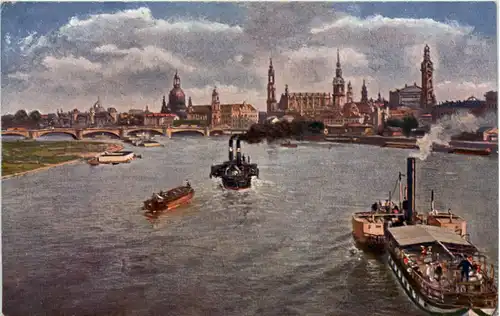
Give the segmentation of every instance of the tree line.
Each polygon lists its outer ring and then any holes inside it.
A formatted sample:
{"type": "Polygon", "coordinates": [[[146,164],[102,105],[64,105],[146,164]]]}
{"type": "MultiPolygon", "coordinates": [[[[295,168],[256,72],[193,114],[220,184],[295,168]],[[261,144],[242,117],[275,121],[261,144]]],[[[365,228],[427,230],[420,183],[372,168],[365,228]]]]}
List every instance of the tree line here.
{"type": "Polygon", "coordinates": [[[34,128],[38,127],[42,120],[41,113],[37,110],[32,111],[28,114],[25,110],[19,110],[14,114],[8,114],[1,116],[2,129],[3,128],[15,127],[34,128]]]}

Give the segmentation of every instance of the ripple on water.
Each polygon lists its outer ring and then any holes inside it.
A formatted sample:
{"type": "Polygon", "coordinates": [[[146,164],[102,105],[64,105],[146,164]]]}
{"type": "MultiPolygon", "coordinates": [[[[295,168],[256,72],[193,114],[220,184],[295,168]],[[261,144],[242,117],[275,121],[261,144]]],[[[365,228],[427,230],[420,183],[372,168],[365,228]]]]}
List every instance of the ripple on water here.
{"type": "MultiPolygon", "coordinates": [[[[227,139],[177,137],[170,140],[159,138],[166,147],[150,149],[133,147],[144,158],[127,165],[89,167],[86,163],[52,169],[25,177],[4,180],[2,189],[4,312],[9,315],[68,314],[80,315],[143,314],[175,315],[365,315],[418,315],[419,311],[407,299],[383,262],[358,251],[353,245],[350,230],[350,216],[352,212],[368,209],[372,200],[383,198],[394,185],[398,170],[405,172],[407,150],[384,150],[376,147],[336,144],[326,146],[310,143],[291,151],[264,145],[243,145],[243,151],[259,164],[261,176],[246,193],[221,190],[219,180],[208,178],[210,164],[226,160],[227,139]],[[153,220],[146,219],[141,210],[142,203],[152,192],[177,186],[188,177],[197,191],[191,204],[153,220]]],[[[497,182],[497,161],[493,160],[434,155],[424,162],[418,161],[417,178],[418,182],[417,203],[428,203],[431,188],[437,192],[439,208],[450,206],[469,221],[471,237],[496,260],[498,235],[497,182]]]]}

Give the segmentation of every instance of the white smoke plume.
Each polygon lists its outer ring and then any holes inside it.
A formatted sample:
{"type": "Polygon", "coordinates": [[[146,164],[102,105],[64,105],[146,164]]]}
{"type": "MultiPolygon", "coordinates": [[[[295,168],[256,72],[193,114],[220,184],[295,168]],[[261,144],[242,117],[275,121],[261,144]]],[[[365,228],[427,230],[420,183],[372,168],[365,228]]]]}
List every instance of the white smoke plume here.
{"type": "Polygon", "coordinates": [[[420,149],[418,153],[414,153],[410,156],[424,160],[431,154],[433,144],[448,146],[452,137],[464,132],[472,133],[476,132],[479,128],[489,126],[497,126],[497,117],[496,113],[487,113],[486,116],[478,117],[466,111],[462,111],[455,114],[446,116],[439,120],[436,124],[431,126],[430,131],[421,138],[417,139],[416,143],[420,149]]]}

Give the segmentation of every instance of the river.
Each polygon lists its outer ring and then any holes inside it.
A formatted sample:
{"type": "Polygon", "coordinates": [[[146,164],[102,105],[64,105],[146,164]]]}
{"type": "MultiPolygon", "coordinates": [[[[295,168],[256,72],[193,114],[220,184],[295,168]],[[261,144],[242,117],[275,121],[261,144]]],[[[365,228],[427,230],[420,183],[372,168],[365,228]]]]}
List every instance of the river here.
{"type": "MultiPolygon", "coordinates": [[[[294,149],[265,144],[243,145],[243,149],[260,168],[260,177],[248,192],[227,192],[220,189],[218,180],[208,178],[210,165],[227,159],[227,138],[184,137],[161,138],[164,148],[132,148],[144,157],[129,164],[92,167],[83,163],[58,167],[22,177],[2,181],[3,298],[4,312],[7,316],[25,315],[386,315],[422,315],[404,293],[390,271],[381,260],[356,250],[351,239],[350,218],[352,212],[367,210],[375,200],[384,199],[394,187],[398,171],[406,172],[406,157],[410,151],[349,144],[305,143],[294,149]],[[197,192],[192,204],[151,222],[142,215],[141,204],[152,192],[177,186],[188,178],[197,192]]],[[[426,161],[417,161],[417,204],[427,211],[431,188],[436,191],[437,207],[445,210],[449,207],[467,220],[471,239],[496,262],[498,250],[498,158],[433,153],[426,161]]]]}

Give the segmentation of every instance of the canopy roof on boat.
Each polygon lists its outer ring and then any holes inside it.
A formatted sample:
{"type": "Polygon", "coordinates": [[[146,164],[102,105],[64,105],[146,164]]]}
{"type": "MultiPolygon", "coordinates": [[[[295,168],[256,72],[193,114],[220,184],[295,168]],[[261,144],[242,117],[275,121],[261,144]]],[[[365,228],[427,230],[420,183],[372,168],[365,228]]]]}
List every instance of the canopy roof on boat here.
{"type": "Polygon", "coordinates": [[[469,242],[464,239],[458,234],[449,228],[426,225],[411,225],[409,226],[392,227],[388,229],[388,231],[399,245],[400,246],[405,246],[428,243],[435,243],[439,242],[444,243],[468,246],[472,246],[469,242]]]}

